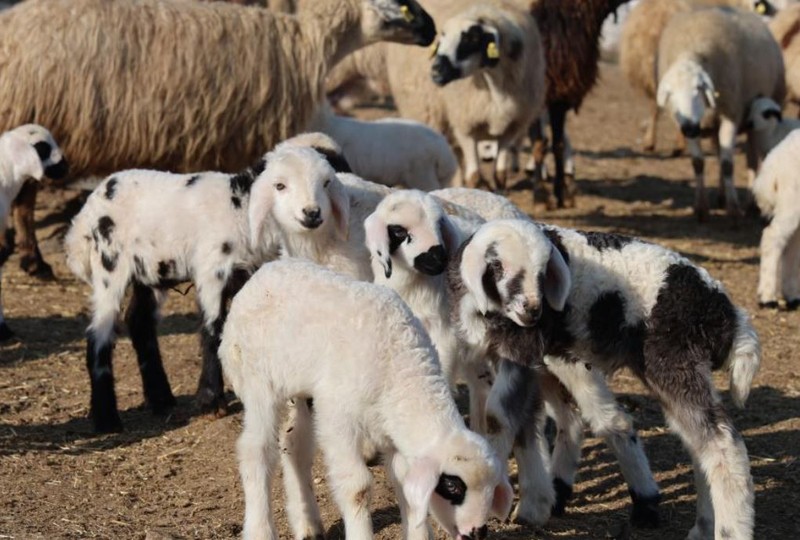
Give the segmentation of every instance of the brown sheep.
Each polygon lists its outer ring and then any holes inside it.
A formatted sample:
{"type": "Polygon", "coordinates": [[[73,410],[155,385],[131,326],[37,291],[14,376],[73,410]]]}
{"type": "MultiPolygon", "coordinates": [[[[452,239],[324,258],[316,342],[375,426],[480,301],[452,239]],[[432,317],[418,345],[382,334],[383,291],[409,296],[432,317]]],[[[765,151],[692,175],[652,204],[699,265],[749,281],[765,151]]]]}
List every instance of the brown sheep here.
{"type": "MultiPolygon", "coordinates": [[[[324,79],[330,67],[347,54],[370,43],[383,40],[429,45],[435,36],[434,22],[415,0],[317,0],[298,16],[223,2],[187,2],[180,0],[29,0],[0,13],[0,96],[0,131],[33,121],[49,128],[60,142],[76,176],[92,174],[100,175],[126,168],[151,168],[176,171],[241,170],[281,140],[303,130],[323,95],[324,79]]],[[[37,251],[33,227],[35,187],[28,185],[20,195],[17,219],[23,266],[31,273],[52,273],[37,251]]]]}

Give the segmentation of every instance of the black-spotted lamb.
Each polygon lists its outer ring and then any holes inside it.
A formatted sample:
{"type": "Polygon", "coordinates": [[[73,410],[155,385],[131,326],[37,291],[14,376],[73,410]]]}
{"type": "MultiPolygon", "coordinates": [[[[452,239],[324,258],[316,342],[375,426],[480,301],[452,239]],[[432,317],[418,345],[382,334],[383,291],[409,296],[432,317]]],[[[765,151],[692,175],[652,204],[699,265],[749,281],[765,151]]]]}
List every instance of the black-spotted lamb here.
{"type": "MultiPolygon", "coordinates": [[[[365,462],[364,452],[381,452],[398,499],[405,539],[418,540],[430,538],[426,523],[429,510],[448,535],[459,540],[484,538],[489,516],[506,517],[511,503],[511,489],[500,463],[485,440],[467,429],[454,403],[428,334],[397,294],[384,287],[357,281],[305,261],[289,260],[265,264],[233,300],[220,348],[224,371],[244,406],[243,430],[237,445],[245,502],[244,539],[277,540],[271,501],[274,473],[280,451],[277,434],[287,399],[313,399],[315,431],[307,431],[300,446],[312,454],[315,436],[319,439],[333,496],[342,513],[347,538],[372,539],[370,513],[371,474],[365,462]],[[347,325],[331,325],[346,315],[347,325]]],[[[291,527],[295,538],[322,538],[323,532],[313,491],[310,465],[300,473],[310,496],[298,507],[287,501],[286,511],[293,526],[297,514],[308,514],[308,528],[291,527]]]]}
{"type": "Polygon", "coordinates": [[[783,297],[787,310],[797,310],[800,306],[800,182],[797,175],[800,159],[800,131],[793,131],[779,144],[770,153],[765,160],[752,188],[756,202],[762,213],[770,221],[762,233],[760,249],[761,253],[758,299],[761,308],[777,308],[779,299],[783,297]]]}
{"type": "MultiPolygon", "coordinates": [[[[737,133],[745,123],[749,104],[758,97],[766,96],[782,104],[785,93],[784,67],[780,49],[765,24],[757,15],[729,8],[712,8],[678,14],[672,17],[661,35],[658,51],[657,74],[658,81],[657,106],[667,108],[686,139],[691,154],[696,184],[695,212],[699,220],[707,219],[709,205],[704,184],[704,156],[700,144],[701,128],[711,128],[719,143],[720,177],[720,199],[724,201],[729,216],[738,217],[739,205],[734,183],[733,157],[737,133]]],[[[754,144],[748,139],[748,167],[751,180],[755,175],[756,157],[754,144]]]]}
{"type": "Polygon", "coordinates": [[[690,539],[710,538],[752,539],[754,516],[754,494],[746,447],[725,411],[711,379],[711,371],[726,368],[731,371],[731,393],[734,403],[742,407],[760,363],[760,343],[745,311],[733,304],[720,283],[679,255],[662,247],[626,237],[604,233],[586,233],[514,220],[500,220],[483,225],[463,247],[447,270],[456,324],[464,339],[510,361],[502,364],[487,409],[499,424],[524,430],[528,424],[524,414],[538,415],[536,369],[547,355],[569,362],[581,361],[609,373],[626,366],[651,389],[661,403],[669,425],[676,431],[691,454],[698,489],[696,522],[689,534],[690,539]]]}
{"type": "MultiPolygon", "coordinates": [[[[60,149],[47,129],[37,124],[27,124],[6,132],[0,135],[0,281],[2,274],[2,267],[13,250],[11,239],[7,237],[6,227],[12,203],[26,181],[40,181],[46,176],[52,179],[60,179],[67,173],[68,167],[60,149]]],[[[2,303],[2,297],[0,294],[0,343],[13,337],[13,333],[5,321],[2,303]]]]}

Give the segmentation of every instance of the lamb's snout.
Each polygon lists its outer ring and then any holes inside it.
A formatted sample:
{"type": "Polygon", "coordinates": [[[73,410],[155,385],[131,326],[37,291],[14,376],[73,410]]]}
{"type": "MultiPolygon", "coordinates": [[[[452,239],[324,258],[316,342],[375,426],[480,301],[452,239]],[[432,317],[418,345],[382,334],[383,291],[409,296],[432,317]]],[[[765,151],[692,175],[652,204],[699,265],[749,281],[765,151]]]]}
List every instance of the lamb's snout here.
{"type": "Polygon", "coordinates": [[[699,123],[689,121],[685,121],[680,124],[681,133],[687,138],[691,139],[700,137],[701,133],[701,128],[699,123]]]}
{"type": "Polygon", "coordinates": [[[433,276],[438,275],[444,272],[447,266],[447,254],[443,245],[435,245],[426,252],[415,257],[413,265],[416,270],[425,274],[433,276]]]}
{"type": "Polygon", "coordinates": [[[469,534],[458,534],[458,540],[483,540],[487,538],[488,534],[488,529],[487,525],[483,525],[482,527],[478,528],[473,528],[469,534]]]}
{"type": "Polygon", "coordinates": [[[526,303],[521,310],[515,310],[514,314],[517,324],[524,327],[530,327],[536,325],[541,317],[542,313],[542,305],[538,304],[535,306],[531,306],[526,303]]]}
{"type": "Polygon", "coordinates": [[[319,206],[304,207],[302,211],[304,217],[302,221],[302,225],[310,229],[314,229],[320,226],[323,222],[321,210],[319,206]]]}
{"type": "Polygon", "coordinates": [[[461,73],[460,69],[453,65],[449,58],[443,55],[437,55],[432,63],[431,74],[432,80],[439,86],[443,86],[461,77],[461,73]]]}

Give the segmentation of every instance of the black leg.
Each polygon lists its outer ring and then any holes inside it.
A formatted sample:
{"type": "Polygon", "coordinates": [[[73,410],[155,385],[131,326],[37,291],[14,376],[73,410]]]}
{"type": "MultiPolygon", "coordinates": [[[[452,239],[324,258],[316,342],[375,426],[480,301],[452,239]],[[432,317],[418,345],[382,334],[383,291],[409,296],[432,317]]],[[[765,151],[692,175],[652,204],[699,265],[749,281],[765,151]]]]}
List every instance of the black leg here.
{"type": "Polygon", "coordinates": [[[227,412],[227,406],[224,396],[224,389],[221,363],[218,355],[218,351],[224,319],[220,317],[210,325],[204,325],[201,329],[201,341],[203,361],[196,397],[197,402],[202,411],[214,413],[218,416],[224,416],[227,412]]]}
{"type": "Polygon", "coordinates": [[[40,252],[35,234],[34,211],[38,189],[36,181],[27,181],[23,186],[15,199],[13,207],[18,238],[17,247],[20,253],[20,267],[29,275],[42,279],[53,279],[53,274],[51,266],[45,262],[40,252]]]}
{"type": "Polygon", "coordinates": [[[145,398],[147,403],[154,413],[161,413],[175,405],[176,401],[172,393],[163,365],[158,343],[156,330],[158,306],[153,289],[135,282],[133,289],[133,296],[126,315],[126,319],[132,343],[135,350],[142,379],[145,398]]]}
{"type": "Polygon", "coordinates": [[[95,432],[100,433],[119,432],[123,430],[122,423],[118,413],[114,387],[112,367],[112,354],[114,345],[112,340],[103,344],[98,348],[94,333],[90,330],[87,335],[87,351],[86,360],[91,382],[91,402],[90,415],[92,419],[95,432]]]}
{"type": "Polygon", "coordinates": [[[567,111],[566,107],[560,104],[556,104],[549,107],[549,112],[553,141],[552,148],[555,164],[554,189],[554,194],[559,208],[564,208],[565,192],[565,178],[564,155],[565,149],[564,138],[564,134],[566,115],[567,111]]]}

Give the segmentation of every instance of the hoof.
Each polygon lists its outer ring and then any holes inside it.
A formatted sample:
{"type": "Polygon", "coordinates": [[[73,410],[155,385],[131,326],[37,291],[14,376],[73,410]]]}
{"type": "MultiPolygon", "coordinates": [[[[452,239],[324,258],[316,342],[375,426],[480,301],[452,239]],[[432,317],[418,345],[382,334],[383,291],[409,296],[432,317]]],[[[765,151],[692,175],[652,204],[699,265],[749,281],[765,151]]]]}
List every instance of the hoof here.
{"type": "Polygon", "coordinates": [[[632,491],[629,492],[633,503],[630,519],[632,525],[638,528],[655,528],[659,526],[660,519],[659,514],[659,504],[662,497],[659,493],[649,496],[645,496],[639,495],[632,491]]]}
{"type": "Polygon", "coordinates": [[[224,395],[217,395],[207,389],[199,389],[195,396],[195,401],[201,413],[211,415],[217,418],[222,418],[228,414],[228,407],[224,395]]]}
{"type": "Polygon", "coordinates": [[[4,321],[0,325],[0,342],[4,342],[9,341],[15,337],[15,334],[4,321]]]}
{"type": "Polygon", "coordinates": [[[20,268],[27,274],[41,280],[54,280],[54,274],[50,265],[43,260],[37,251],[38,254],[22,256],[20,260],[20,268]]]}
{"type": "Polygon", "coordinates": [[[777,301],[769,301],[765,302],[759,301],[757,306],[761,309],[765,309],[776,310],[780,307],[777,301]]]}
{"type": "Polygon", "coordinates": [[[167,392],[160,396],[148,399],[147,403],[153,414],[160,415],[165,413],[176,405],[177,402],[171,391],[167,388],[167,392]]]}
{"type": "Polygon", "coordinates": [[[538,496],[535,504],[525,504],[525,501],[521,501],[516,507],[512,513],[510,518],[513,523],[529,525],[530,526],[539,526],[543,525],[548,521],[554,502],[546,497],[538,496]]]}
{"type": "MultiPolygon", "coordinates": [[[[800,309],[800,299],[795,299],[791,300],[787,300],[785,309],[787,310],[785,311],[794,311],[798,310],[799,307],[800,309]]],[[[2,336],[0,336],[0,340],[2,340],[2,336]]]]}
{"type": "Polygon", "coordinates": [[[100,415],[96,415],[92,417],[93,426],[95,434],[118,433],[123,432],[124,430],[122,422],[117,411],[113,411],[112,413],[104,413],[100,415]]]}
{"type": "Polygon", "coordinates": [[[567,501],[571,498],[574,489],[560,478],[553,478],[553,484],[556,495],[556,500],[553,506],[552,505],[551,515],[560,517],[565,514],[567,501]]]}
{"type": "Polygon", "coordinates": [[[700,223],[704,223],[708,221],[709,213],[708,206],[697,207],[697,205],[694,209],[694,213],[696,220],[700,223]]]}

